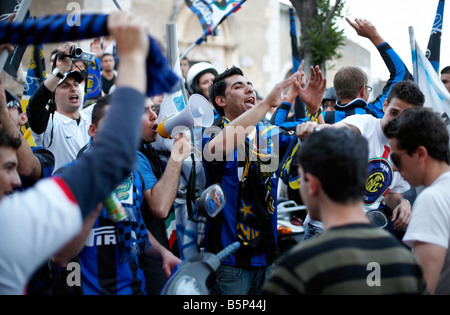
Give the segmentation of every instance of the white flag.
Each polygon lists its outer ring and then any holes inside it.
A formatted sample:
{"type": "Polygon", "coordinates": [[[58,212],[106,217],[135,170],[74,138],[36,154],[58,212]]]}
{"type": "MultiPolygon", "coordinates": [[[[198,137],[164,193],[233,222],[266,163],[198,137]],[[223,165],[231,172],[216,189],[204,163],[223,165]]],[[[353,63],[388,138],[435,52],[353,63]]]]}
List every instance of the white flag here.
{"type": "Polygon", "coordinates": [[[439,113],[444,120],[450,134],[450,94],[441,81],[436,71],[420,49],[415,39],[413,27],[411,25],[409,29],[411,49],[412,54],[413,72],[414,81],[416,82],[425,96],[425,107],[433,108],[435,112],[439,113]]]}

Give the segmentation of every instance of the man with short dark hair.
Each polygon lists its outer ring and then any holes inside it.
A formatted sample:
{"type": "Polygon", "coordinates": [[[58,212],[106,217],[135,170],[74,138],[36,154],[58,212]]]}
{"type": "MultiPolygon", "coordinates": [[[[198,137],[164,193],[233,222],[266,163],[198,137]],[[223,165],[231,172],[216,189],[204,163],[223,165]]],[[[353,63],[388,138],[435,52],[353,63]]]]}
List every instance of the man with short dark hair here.
{"type": "Polygon", "coordinates": [[[101,68],[102,90],[104,95],[108,94],[111,92],[111,88],[114,86],[115,82],[116,75],[115,66],[115,61],[114,56],[108,53],[105,53],[101,58],[100,64],[101,68]]]}
{"type": "MultiPolygon", "coordinates": [[[[107,25],[109,34],[116,39],[118,51],[122,57],[117,80],[118,88],[111,103],[111,107],[103,126],[103,131],[98,134],[96,145],[89,154],[84,155],[76,165],[72,167],[64,174],[40,181],[26,191],[4,197],[2,193],[8,193],[19,184],[17,170],[17,159],[14,148],[1,149],[5,163],[0,178],[0,193],[3,197],[0,204],[1,219],[0,224],[0,294],[26,294],[26,285],[34,271],[47,259],[76,235],[80,231],[83,222],[94,210],[97,204],[107,197],[117,183],[128,175],[135,163],[135,151],[138,146],[142,115],[147,87],[146,62],[149,58],[164,60],[159,50],[150,50],[150,39],[146,32],[146,21],[124,12],[108,15],[107,25]],[[113,132],[118,129],[122,130],[119,136],[113,132]]],[[[161,66],[158,71],[172,74],[171,70],[161,66]]]]}
{"type": "Polygon", "coordinates": [[[22,183],[22,189],[24,189],[31,186],[40,179],[45,177],[49,177],[53,171],[54,167],[54,156],[50,151],[41,147],[31,147],[23,136],[21,129],[21,127],[27,123],[27,115],[23,112],[21,103],[17,97],[8,91],[3,89],[2,81],[0,79],[0,125],[9,133],[21,139],[22,144],[17,151],[18,163],[18,173],[20,174],[22,183]]]}
{"type": "Polygon", "coordinates": [[[296,295],[317,294],[331,295],[356,294],[427,294],[425,281],[418,260],[402,244],[389,233],[370,224],[364,211],[362,203],[367,175],[368,143],[362,136],[345,129],[327,129],[314,133],[304,141],[297,155],[298,171],[301,179],[300,193],[312,219],[322,221],[326,231],[307,242],[299,244],[280,260],[265,285],[263,293],[283,295],[290,294],[296,295]]]}
{"type": "MultiPolygon", "coordinates": [[[[383,201],[386,206],[391,210],[390,216],[394,222],[394,226],[395,230],[401,231],[405,230],[409,222],[411,214],[411,203],[401,195],[410,189],[408,183],[404,181],[399,173],[394,171],[389,159],[390,149],[388,141],[383,131],[384,126],[391,120],[400,115],[406,108],[422,107],[424,103],[424,96],[417,85],[412,81],[400,81],[393,85],[387,98],[383,104],[384,117],[379,120],[371,115],[352,115],[337,123],[333,124],[320,124],[308,122],[298,126],[297,131],[298,135],[303,138],[314,132],[315,128],[325,129],[326,128],[348,128],[359,134],[362,134],[369,141],[369,175],[367,179],[366,192],[364,200],[365,210],[377,209],[383,201]]],[[[312,222],[311,224],[319,228],[320,233],[320,222],[312,222]]],[[[309,221],[307,218],[307,223],[306,230],[308,230],[309,221]]],[[[305,239],[309,236],[305,231],[305,239]]]]}
{"type": "Polygon", "coordinates": [[[55,170],[75,159],[77,154],[83,146],[89,142],[89,136],[88,131],[91,119],[92,106],[82,110],[82,104],[84,91],[80,85],[85,78],[78,71],[71,71],[72,65],[72,60],[67,54],[75,44],[68,42],[60,45],[58,49],[59,57],[62,61],[59,68],[55,68],[52,73],[38,88],[29,100],[27,111],[30,127],[32,134],[37,146],[43,147],[51,151],[55,158],[55,170]],[[47,105],[49,105],[49,110],[46,109],[47,105]]]}
{"type": "Polygon", "coordinates": [[[441,71],[441,76],[440,78],[442,82],[446,88],[449,92],[450,94],[450,66],[445,66],[441,71]]]}
{"type": "Polygon", "coordinates": [[[20,187],[21,183],[20,178],[18,174],[15,170],[18,164],[16,152],[21,144],[20,138],[16,138],[7,133],[2,129],[0,129],[0,150],[3,152],[0,156],[0,178],[3,180],[0,180],[0,199],[12,193],[16,188],[20,187]]]}
{"type": "Polygon", "coordinates": [[[422,185],[426,188],[419,194],[413,206],[412,219],[403,238],[403,242],[412,247],[422,266],[429,290],[435,294],[450,294],[450,253],[449,249],[450,229],[450,159],[449,136],[445,123],[439,115],[428,108],[414,108],[405,110],[403,114],[392,120],[383,128],[391,148],[391,157],[395,167],[405,179],[414,187],[422,185]]]}
{"type": "MultiPolygon", "coordinates": [[[[156,294],[147,290],[159,280],[147,275],[150,270],[154,274],[163,274],[163,284],[167,281],[170,271],[181,261],[155,239],[148,224],[145,211],[151,211],[144,205],[151,204],[147,193],[151,188],[148,183],[147,174],[135,167],[131,173],[116,186],[113,192],[128,214],[122,221],[115,221],[108,212],[107,203],[99,204],[98,209],[85,221],[82,232],[52,258],[57,265],[57,273],[53,277],[59,294],[115,294],[119,295],[126,294],[156,294]],[[80,286],[72,288],[67,285],[66,279],[70,272],[64,269],[70,261],[77,262],[81,265],[82,282],[80,286]],[[159,262],[154,268],[150,268],[145,264],[144,263],[150,260],[159,262]],[[99,238],[100,233],[104,236],[99,238]],[[163,268],[166,273],[164,277],[163,268]]],[[[89,129],[92,140],[88,148],[79,154],[79,159],[95,146],[95,139],[101,130],[106,114],[110,109],[113,94],[99,98],[92,113],[92,123],[89,129]]],[[[150,123],[156,121],[156,116],[147,102],[142,117],[142,128],[141,137],[145,137],[150,133],[156,138],[156,130],[148,127],[150,123]]],[[[178,180],[176,176],[176,168],[172,163],[170,171],[175,171],[169,177],[171,181],[167,186],[163,187],[165,191],[176,190],[178,180]]],[[[158,193],[158,198],[169,199],[171,193],[158,193]]],[[[70,168],[67,166],[59,171],[63,173],[70,168]]],[[[138,153],[139,165],[142,155],[138,153]]],[[[157,294],[163,289],[161,285],[157,294]]],[[[164,212],[162,216],[168,216],[164,212]]],[[[167,207],[164,211],[171,209],[167,207]]]]}
{"type": "Polygon", "coordinates": [[[206,128],[203,137],[203,161],[208,185],[219,183],[223,185],[227,199],[226,205],[219,215],[210,220],[205,236],[206,250],[216,253],[237,240],[243,245],[237,252],[224,261],[219,269],[216,286],[212,290],[212,294],[236,294],[243,295],[259,293],[263,282],[272,267],[276,254],[276,203],[280,164],[283,157],[290,154],[289,148],[296,139],[292,133],[284,131],[273,125],[264,126],[261,121],[269,110],[280,105],[282,100],[282,91],[290,87],[291,103],[298,93],[302,93],[302,98],[315,114],[320,106],[325,86],[321,93],[309,94],[312,85],[320,83],[312,80],[304,91],[300,86],[300,76],[298,72],[276,86],[263,101],[257,103],[255,91],[252,84],[243,74],[242,70],[236,67],[232,67],[216,77],[210,91],[210,98],[220,117],[211,128],[206,128]]]}

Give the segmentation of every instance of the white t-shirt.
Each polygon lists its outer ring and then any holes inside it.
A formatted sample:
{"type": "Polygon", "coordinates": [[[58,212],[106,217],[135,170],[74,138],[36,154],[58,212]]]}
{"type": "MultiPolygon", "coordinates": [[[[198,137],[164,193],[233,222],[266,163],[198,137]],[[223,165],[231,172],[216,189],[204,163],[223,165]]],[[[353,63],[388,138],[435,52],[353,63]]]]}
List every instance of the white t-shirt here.
{"type": "Polygon", "coordinates": [[[41,134],[32,133],[34,140],[35,138],[36,145],[46,148],[52,152],[55,158],[55,171],[66,164],[75,160],[78,153],[90,140],[89,129],[90,124],[91,124],[92,112],[94,105],[92,105],[81,111],[80,112],[80,119],[79,123],[75,120],[56,111],[50,115],[46,130],[41,134]]]}
{"type": "MultiPolygon", "coordinates": [[[[380,120],[368,114],[362,115],[354,115],[346,117],[342,122],[349,124],[358,128],[363,136],[367,139],[369,152],[368,157],[369,176],[366,182],[366,193],[364,199],[364,209],[367,211],[378,208],[384,195],[389,192],[394,193],[403,193],[409,190],[410,186],[401,176],[399,172],[394,172],[392,166],[389,155],[390,151],[388,140],[382,131],[380,120]]],[[[313,220],[307,215],[305,222],[324,229],[321,222],[313,220]]]]}
{"type": "Polygon", "coordinates": [[[358,128],[363,136],[367,139],[369,151],[369,175],[366,184],[366,193],[364,199],[365,210],[377,209],[384,195],[389,192],[394,193],[403,193],[409,190],[410,186],[401,176],[399,172],[394,172],[392,166],[390,159],[390,147],[387,139],[382,131],[380,120],[370,115],[353,115],[345,118],[342,122],[352,125],[358,128]]]}
{"type": "Polygon", "coordinates": [[[44,262],[81,231],[82,225],[82,218],[80,208],[74,200],[70,191],[61,179],[50,178],[39,181],[34,187],[22,192],[18,192],[2,199],[0,205],[0,295],[24,294],[26,285],[34,273],[44,262]]]}
{"type": "Polygon", "coordinates": [[[450,253],[449,249],[450,235],[450,172],[446,172],[440,176],[428,187],[423,190],[417,197],[414,203],[411,220],[402,241],[409,246],[413,247],[415,242],[418,241],[437,245],[447,249],[447,252],[444,264],[436,289],[435,294],[450,294],[450,253]]]}

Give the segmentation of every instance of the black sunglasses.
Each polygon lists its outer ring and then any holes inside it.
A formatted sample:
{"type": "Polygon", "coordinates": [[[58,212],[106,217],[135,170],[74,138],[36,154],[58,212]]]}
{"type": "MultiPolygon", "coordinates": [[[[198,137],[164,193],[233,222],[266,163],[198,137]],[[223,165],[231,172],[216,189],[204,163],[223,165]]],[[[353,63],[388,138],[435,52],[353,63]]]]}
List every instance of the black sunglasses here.
{"type": "Polygon", "coordinates": [[[398,155],[396,153],[392,152],[390,154],[393,165],[397,168],[400,168],[401,166],[401,156],[407,153],[408,152],[404,152],[398,155]]]}
{"type": "Polygon", "coordinates": [[[18,109],[19,113],[22,113],[22,107],[20,103],[19,102],[15,100],[12,100],[7,103],[7,108],[11,108],[16,107],[18,109]]]}

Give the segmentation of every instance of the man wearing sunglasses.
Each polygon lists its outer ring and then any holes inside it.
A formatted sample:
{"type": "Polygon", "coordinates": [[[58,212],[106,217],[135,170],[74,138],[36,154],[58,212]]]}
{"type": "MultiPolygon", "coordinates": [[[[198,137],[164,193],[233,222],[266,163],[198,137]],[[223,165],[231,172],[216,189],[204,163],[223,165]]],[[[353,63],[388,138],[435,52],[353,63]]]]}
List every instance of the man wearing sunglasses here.
{"type": "Polygon", "coordinates": [[[21,127],[28,123],[27,114],[23,112],[22,106],[18,98],[13,94],[3,88],[2,82],[0,79],[0,126],[9,133],[21,139],[22,145],[17,152],[18,162],[18,172],[21,177],[22,185],[22,189],[32,186],[36,181],[44,177],[50,176],[53,171],[54,165],[54,156],[50,151],[41,147],[30,147],[24,137],[21,131],[21,127]]]}
{"type": "Polygon", "coordinates": [[[388,209],[392,209],[391,217],[394,222],[394,229],[398,231],[404,231],[409,223],[411,215],[411,206],[408,200],[403,197],[403,193],[407,192],[410,188],[409,184],[401,177],[400,173],[395,171],[389,158],[391,152],[387,138],[383,131],[384,126],[390,121],[396,117],[402,114],[405,109],[416,107],[422,107],[424,103],[424,96],[417,85],[412,81],[400,81],[393,85],[383,105],[384,116],[380,120],[370,115],[352,115],[335,124],[323,124],[319,125],[314,122],[305,122],[297,127],[297,133],[301,140],[313,132],[315,128],[339,128],[346,127],[362,135],[368,140],[369,146],[369,173],[366,184],[366,193],[364,199],[364,203],[366,211],[379,208],[382,200],[388,209]]]}
{"type": "Polygon", "coordinates": [[[383,130],[388,139],[391,150],[391,157],[395,167],[410,185],[416,187],[422,185],[426,188],[420,193],[414,203],[412,218],[403,240],[407,245],[412,247],[422,266],[429,291],[435,294],[450,294],[450,254],[449,250],[450,228],[450,160],[449,135],[446,126],[441,117],[430,109],[424,108],[407,109],[403,114],[387,123],[383,130]]]}

